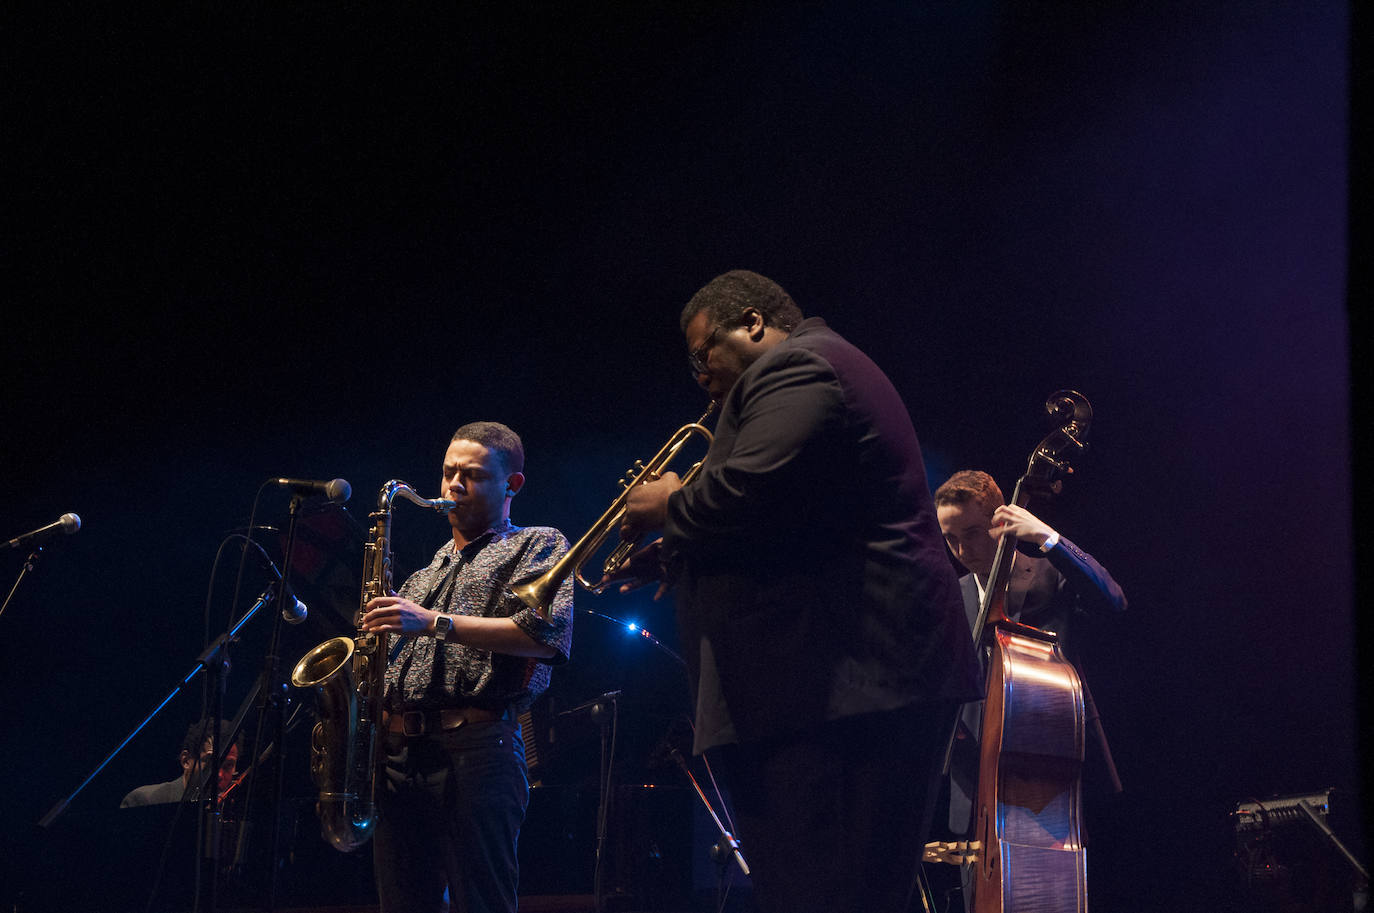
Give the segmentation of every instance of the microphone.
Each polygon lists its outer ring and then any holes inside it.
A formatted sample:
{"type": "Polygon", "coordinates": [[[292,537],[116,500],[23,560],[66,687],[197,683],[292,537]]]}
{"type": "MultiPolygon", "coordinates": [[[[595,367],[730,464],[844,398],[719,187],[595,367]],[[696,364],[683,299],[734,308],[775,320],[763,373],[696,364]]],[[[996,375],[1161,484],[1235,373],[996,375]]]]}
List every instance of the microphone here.
{"type": "Polygon", "coordinates": [[[287,589],[284,594],[284,598],[281,610],[281,616],[286,623],[293,625],[302,624],[308,617],[308,607],[297,598],[291,590],[287,589]]]}
{"type": "Polygon", "coordinates": [[[290,489],[296,494],[308,496],[313,495],[324,495],[330,503],[346,502],[351,496],[351,486],[346,480],[339,478],[327,481],[294,479],[286,478],[278,478],[270,480],[270,484],[290,489]]]}
{"type": "Polygon", "coordinates": [[[82,522],[76,513],[65,513],[57,521],[10,540],[6,544],[6,548],[17,548],[30,543],[41,542],[53,537],[60,533],[69,535],[79,531],[82,522]]]}
{"type": "Polygon", "coordinates": [[[595,717],[604,714],[606,704],[615,702],[621,694],[620,690],[603,693],[600,697],[582,703],[570,709],[562,711],[556,714],[558,718],[588,711],[595,717]]]}
{"type": "MultiPolygon", "coordinates": [[[[281,613],[283,620],[289,624],[296,625],[304,622],[308,615],[308,607],[297,598],[288,585],[281,587],[283,598],[281,613]]],[[[282,582],[282,574],[266,553],[259,550],[259,554],[268,569],[272,572],[274,579],[278,582],[282,582]]],[[[265,595],[271,595],[271,587],[265,595]]]]}

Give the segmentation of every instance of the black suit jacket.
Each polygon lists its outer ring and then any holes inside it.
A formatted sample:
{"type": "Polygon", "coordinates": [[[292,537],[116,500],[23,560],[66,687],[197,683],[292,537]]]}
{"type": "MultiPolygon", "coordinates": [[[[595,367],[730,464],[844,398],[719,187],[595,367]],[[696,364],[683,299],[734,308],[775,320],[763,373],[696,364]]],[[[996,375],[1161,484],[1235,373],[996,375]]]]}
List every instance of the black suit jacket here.
{"type": "Polygon", "coordinates": [[[670,497],[662,550],[676,588],[679,631],[695,684],[698,678],[701,638],[709,640],[725,704],[741,743],[855,714],[895,709],[920,701],[964,701],[978,696],[981,687],[969,629],[963,618],[958,582],[945,554],[912,421],[895,388],[872,360],[813,317],[746,369],[724,400],[711,447],[697,479],[670,497]]]}

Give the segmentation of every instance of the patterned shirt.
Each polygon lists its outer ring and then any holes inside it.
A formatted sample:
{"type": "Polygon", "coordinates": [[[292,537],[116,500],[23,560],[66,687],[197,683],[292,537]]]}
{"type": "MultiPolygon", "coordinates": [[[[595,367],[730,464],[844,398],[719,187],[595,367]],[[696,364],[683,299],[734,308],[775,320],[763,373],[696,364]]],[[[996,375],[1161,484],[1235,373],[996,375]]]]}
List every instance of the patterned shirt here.
{"type": "Polygon", "coordinates": [[[392,659],[387,669],[385,706],[392,712],[472,705],[495,710],[510,706],[515,713],[526,709],[549,684],[551,664],[566,662],[572,645],[573,582],[570,576],[561,583],[547,621],[508,592],[509,586],[548,570],[570,548],[560,531],[545,527],[519,528],[505,519],[459,551],[452,539],[439,548],[429,566],[409,576],[398,594],[442,614],[509,617],[536,642],[556,649],[556,655],[548,660],[503,654],[424,636],[391,639],[392,659]]]}

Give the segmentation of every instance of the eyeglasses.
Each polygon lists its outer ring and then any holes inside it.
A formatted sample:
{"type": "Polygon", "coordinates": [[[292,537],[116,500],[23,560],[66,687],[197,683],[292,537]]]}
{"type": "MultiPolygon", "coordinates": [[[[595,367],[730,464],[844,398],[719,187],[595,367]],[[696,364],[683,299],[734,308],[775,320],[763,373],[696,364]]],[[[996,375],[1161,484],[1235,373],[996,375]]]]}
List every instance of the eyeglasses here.
{"type": "Polygon", "coordinates": [[[718,324],[711,332],[704,343],[699,347],[688,354],[687,359],[693,376],[709,372],[706,361],[709,355],[710,350],[714,347],[716,334],[723,328],[718,324]]]}

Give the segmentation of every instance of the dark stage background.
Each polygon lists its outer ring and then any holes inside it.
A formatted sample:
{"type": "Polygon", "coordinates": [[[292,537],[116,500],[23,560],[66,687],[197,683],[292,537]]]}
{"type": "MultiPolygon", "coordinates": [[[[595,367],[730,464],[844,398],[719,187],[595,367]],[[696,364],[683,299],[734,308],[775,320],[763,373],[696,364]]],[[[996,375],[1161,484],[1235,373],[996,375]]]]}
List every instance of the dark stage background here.
{"type": "MultiPolygon", "coordinates": [[[[556,525],[576,538],[611,500],[616,478],[705,405],[686,373],[676,313],[700,284],[734,266],[763,271],[873,356],[907,398],[934,486],[957,468],[987,467],[1009,492],[1045,425],[1041,403],[1056,388],[1082,390],[1096,407],[1090,450],[1047,517],[1111,569],[1130,597],[1129,619],[1098,633],[1089,673],[1128,793],[1096,805],[1090,878],[1096,910],[1240,909],[1229,812],[1243,799],[1336,787],[1347,812],[1340,835],[1360,848],[1347,287],[1350,13],[1342,3],[672,3],[520,5],[430,17],[354,4],[91,9],[55,4],[5,11],[4,442],[0,497],[6,539],[75,510],[82,532],[47,549],[0,618],[5,908],[31,901],[36,871],[79,894],[91,870],[34,823],[75,788],[194,664],[206,630],[225,627],[237,564],[228,552],[210,581],[221,538],[247,522],[264,478],[347,478],[354,489],[346,512],[361,528],[385,479],[405,479],[432,497],[447,436],[468,419],[504,420],[525,436],[529,482],[512,507],[516,523],[556,525]]],[[[630,778],[686,699],[673,659],[599,616],[580,614],[574,661],[556,676],[555,709],[619,688],[625,705],[623,760],[630,778]]],[[[132,786],[173,777],[175,746],[199,702],[198,681],[78,794],[59,823],[96,822],[132,786]]],[[[360,539],[340,512],[312,518],[318,563],[300,583],[313,617],[285,632],[284,661],[343,628],[360,539]]],[[[423,563],[446,534],[443,521],[401,502],[394,518],[401,575],[423,563]]],[[[644,624],[672,648],[671,609],[642,595],[578,595],[578,608],[644,624]]],[[[235,707],[263,664],[267,617],[236,647],[227,700],[235,707]]],[[[569,724],[568,780],[595,766],[596,737],[569,724]]],[[[256,522],[285,527],[287,496],[269,489],[256,504],[256,522]]],[[[245,570],[240,611],[267,583],[252,564],[245,570]]],[[[295,786],[305,762],[298,739],[287,744],[295,786]]],[[[3,557],[7,591],[25,552],[3,557]]],[[[825,478],[797,497],[825,498],[825,478]]]]}

